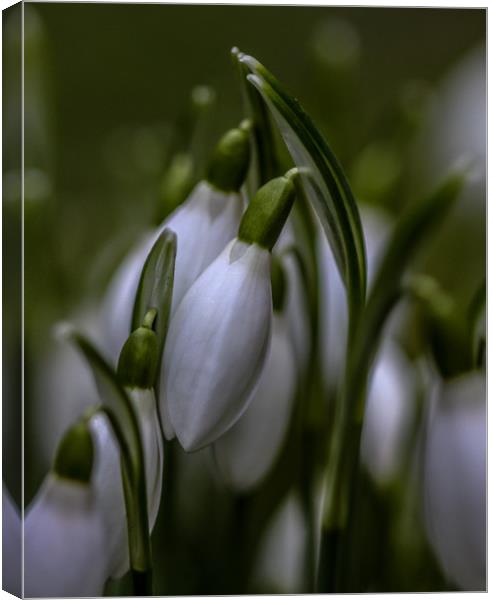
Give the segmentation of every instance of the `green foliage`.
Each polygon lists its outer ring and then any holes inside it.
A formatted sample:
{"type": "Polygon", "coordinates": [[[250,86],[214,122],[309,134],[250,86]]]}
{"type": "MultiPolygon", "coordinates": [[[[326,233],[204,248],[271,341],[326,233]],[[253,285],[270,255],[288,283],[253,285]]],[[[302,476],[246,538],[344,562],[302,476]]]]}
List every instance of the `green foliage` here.
{"type": "MultiPolygon", "coordinates": [[[[141,275],[135,301],[132,318],[132,331],[139,328],[149,310],[155,309],[157,313],[153,327],[156,333],[157,343],[157,365],[161,365],[161,359],[167,332],[173,293],[174,272],[177,240],[174,232],[165,228],[158,237],[147,257],[141,275]]],[[[156,384],[158,380],[159,370],[155,368],[156,384]]]]}

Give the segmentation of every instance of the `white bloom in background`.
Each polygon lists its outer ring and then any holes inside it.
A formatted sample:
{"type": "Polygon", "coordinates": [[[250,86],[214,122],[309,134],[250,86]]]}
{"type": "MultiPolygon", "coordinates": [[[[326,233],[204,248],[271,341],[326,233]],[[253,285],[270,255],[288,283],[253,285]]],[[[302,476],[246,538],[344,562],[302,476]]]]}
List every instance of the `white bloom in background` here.
{"type": "Polygon", "coordinates": [[[101,596],[106,578],[106,558],[107,550],[102,518],[90,481],[92,465],[92,445],[91,436],[84,424],[74,426],[62,440],[53,471],[49,473],[27,511],[24,532],[25,537],[24,556],[25,578],[24,583],[26,596],[35,597],[101,596]]]}
{"type": "Polygon", "coordinates": [[[208,180],[199,182],[184,203],[175,210],[156,231],[146,233],[137,246],[126,258],[116,273],[109,287],[103,306],[103,320],[106,336],[106,348],[112,357],[117,357],[130,332],[133,308],[142,269],[147,256],[156,240],[165,228],[174,231],[177,237],[177,245],[172,306],[172,315],[185,293],[201,273],[236,235],[245,204],[239,192],[245,176],[249,160],[249,141],[247,128],[230,130],[219,142],[209,168],[208,180]],[[222,172],[220,168],[229,169],[227,175],[222,172]]]}
{"type": "Polygon", "coordinates": [[[271,250],[278,238],[287,218],[294,199],[293,174],[275,179],[260,188],[250,203],[240,224],[238,235],[190,287],[172,318],[167,337],[161,372],[160,399],[161,416],[167,414],[178,439],[186,451],[197,450],[215,441],[235,423],[247,407],[262,370],[269,345],[272,314],[271,279],[271,250]]]}
{"type": "Polygon", "coordinates": [[[248,407],[239,420],[214,444],[213,449],[215,461],[222,478],[235,491],[245,491],[260,483],[273,465],[280,449],[288,428],[296,389],[296,363],[285,315],[274,313],[272,328],[272,338],[268,355],[258,386],[248,407]]]}
{"type": "Polygon", "coordinates": [[[173,428],[183,448],[188,451],[196,450],[215,441],[239,418],[245,408],[262,369],[269,343],[272,307],[270,278],[271,256],[269,251],[254,244],[248,244],[235,238],[199,278],[185,296],[172,319],[166,341],[161,383],[161,407],[166,401],[168,414],[173,428]]]}
{"type": "MultiPolygon", "coordinates": [[[[33,400],[26,414],[30,429],[33,433],[36,454],[42,467],[47,471],[52,462],[57,445],[66,430],[94,403],[95,397],[94,379],[90,369],[80,354],[67,340],[55,335],[46,345],[34,367],[34,371],[32,388],[33,400]]],[[[102,343],[98,315],[99,308],[93,303],[75,310],[69,320],[99,347],[102,343]]]]}
{"type": "Polygon", "coordinates": [[[106,552],[102,516],[98,511],[93,491],[90,486],[62,479],[51,473],[44,482],[26,515],[25,528],[25,595],[32,597],[82,596],[88,597],[101,596],[106,578],[106,552]]]}
{"type": "MultiPolygon", "coordinates": [[[[320,321],[321,333],[320,338],[323,369],[325,384],[331,388],[336,385],[340,377],[344,363],[345,357],[347,330],[347,314],[346,293],[332,253],[324,234],[320,227],[318,241],[319,272],[320,282],[320,321]]],[[[388,217],[380,210],[363,206],[360,211],[366,245],[367,259],[367,279],[370,286],[378,265],[381,252],[390,233],[390,223],[388,217]]]]}
{"type": "Polygon", "coordinates": [[[307,527],[300,502],[296,495],[292,492],[282,504],[273,517],[261,543],[253,574],[253,583],[261,590],[269,589],[272,593],[293,594],[301,594],[305,589],[304,560],[308,538],[307,527]]]}
{"type": "Polygon", "coordinates": [[[431,104],[422,136],[417,142],[416,154],[419,161],[426,157],[423,167],[430,178],[435,180],[437,171],[449,168],[450,164],[463,156],[473,160],[478,171],[476,181],[467,183],[469,187],[463,195],[470,212],[472,207],[484,206],[485,192],[487,133],[486,111],[486,49],[481,45],[467,52],[447,74],[437,90],[436,98],[431,104]]]}
{"type": "Polygon", "coordinates": [[[396,342],[384,340],[377,356],[369,382],[362,437],[361,458],[375,480],[383,484],[388,483],[397,475],[402,462],[406,432],[411,418],[414,400],[414,379],[411,365],[396,342]]]}
{"type": "Polygon", "coordinates": [[[428,245],[426,257],[427,272],[432,275],[440,274],[439,280],[453,297],[460,303],[469,301],[470,291],[486,273],[487,197],[487,59],[484,43],[465,52],[449,70],[437,88],[419,138],[414,149],[414,172],[410,175],[425,187],[434,182],[452,167],[468,167],[469,171],[459,197],[447,218],[428,245]]]}
{"type": "MultiPolygon", "coordinates": [[[[124,384],[137,417],[144,453],[149,531],[152,532],[158,513],[161,499],[163,466],[163,442],[158,418],[156,397],[152,385],[154,381],[156,365],[150,354],[156,351],[155,333],[150,329],[144,326],[134,331],[127,341],[120,357],[119,366],[119,378],[124,384]]],[[[129,557],[127,523],[122,481],[119,449],[107,418],[102,414],[97,414],[91,418],[90,426],[95,439],[96,453],[93,479],[98,501],[105,518],[105,529],[108,546],[108,574],[114,578],[121,577],[129,568],[129,557]]]]}
{"type": "Polygon", "coordinates": [[[289,332],[296,356],[296,366],[300,374],[304,373],[308,364],[310,348],[310,328],[308,310],[303,280],[297,260],[291,253],[287,252],[289,248],[298,245],[295,235],[292,222],[288,220],[274,249],[274,253],[282,257],[283,266],[287,276],[286,309],[289,332]]]}
{"type": "MultiPolygon", "coordinates": [[[[402,457],[402,442],[410,422],[414,390],[412,368],[399,346],[392,338],[392,332],[402,315],[395,313],[385,332],[369,383],[362,437],[361,457],[374,479],[381,484],[388,483],[397,473],[402,457]]],[[[346,293],[331,252],[325,239],[320,239],[319,250],[321,286],[321,344],[321,349],[326,385],[333,388],[340,378],[345,359],[347,323],[346,293]]],[[[367,254],[368,284],[370,289],[391,229],[389,219],[382,211],[374,208],[364,207],[361,211],[362,224],[365,237],[367,254]]]]}
{"type": "Polygon", "coordinates": [[[486,381],[483,373],[473,372],[442,383],[436,391],[430,410],[424,459],[424,502],[427,532],[431,544],[446,576],[462,590],[486,590],[486,381]]]}
{"type": "Polygon", "coordinates": [[[2,586],[4,590],[16,596],[20,597],[22,593],[22,569],[21,518],[20,513],[9,493],[5,483],[3,483],[2,493],[2,586]]]}

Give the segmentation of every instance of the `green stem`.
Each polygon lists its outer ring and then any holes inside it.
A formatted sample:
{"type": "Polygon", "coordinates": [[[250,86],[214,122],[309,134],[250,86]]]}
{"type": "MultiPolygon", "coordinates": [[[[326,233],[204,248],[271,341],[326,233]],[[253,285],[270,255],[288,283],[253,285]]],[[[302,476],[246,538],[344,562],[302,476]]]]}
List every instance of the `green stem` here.
{"type": "MultiPolygon", "coordinates": [[[[144,472],[136,473],[133,464],[127,442],[121,427],[112,410],[102,405],[98,410],[107,417],[118,444],[120,450],[122,477],[127,524],[130,564],[132,568],[132,573],[148,574],[137,579],[133,576],[134,588],[133,592],[135,596],[152,595],[152,590],[150,586],[152,582],[150,575],[152,571],[151,549],[147,508],[147,492],[144,472]],[[138,592],[146,582],[145,593],[138,592]],[[140,587],[134,587],[137,580],[140,587]]],[[[143,456],[141,464],[144,465],[143,456]]]]}
{"type": "Polygon", "coordinates": [[[141,571],[134,569],[131,570],[133,589],[133,594],[136,596],[153,596],[152,588],[153,590],[152,579],[152,570],[141,571]]]}

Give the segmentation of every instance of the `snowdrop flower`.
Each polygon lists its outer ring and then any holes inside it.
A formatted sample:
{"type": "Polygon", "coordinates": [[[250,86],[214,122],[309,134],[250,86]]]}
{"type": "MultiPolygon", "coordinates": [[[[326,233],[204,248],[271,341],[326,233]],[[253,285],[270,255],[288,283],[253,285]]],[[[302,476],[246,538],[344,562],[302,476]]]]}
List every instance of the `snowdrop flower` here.
{"type": "Polygon", "coordinates": [[[286,314],[283,310],[285,301],[284,276],[281,265],[274,262],[273,270],[280,273],[277,287],[279,291],[275,292],[276,277],[273,277],[273,295],[274,313],[272,325],[272,339],[265,365],[256,390],[248,407],[240,418],[213,446],[215,462],[222,479],[234,490],[244,492],[258,485],[273,465],[287,431],[296,389],[296,360],[290,337],[286,314]]]}
{"type": "Polygon", "coordinates": [[[449,71],[437,90],[437,96],[431,104],[426,125],[423,129],[423,134],[417,143],[416,154],[422,161],[425,156],[427,162],[423,166],[428,176],[435,179],[437,172],[446,168],[464,154],[474,161],[479,171],[476,181],[467,181],[468,188],[462,196],[468,197],[467,203],[468,209],[484,206],[485,192],[487,132],[486,114],[486,54],[484,46],[478,46],[467,52],[453,68],[449,71]]]}
{"type": "Polygon", "coordinates": [[[106,550],[102,518],[97,506],[90,482],[93,458],[93,448],[90,431],[83,422],[72,427],[61,441],[55,460],[53,471],[49,473],[27,512],[25,523],[25,595],[32,597],[83,596],[101,596],[106,577],[106,550]]]}
{"type": "Polygon", "coordinates": [[[297,244],[292,222],[289,218],[274,248],[274,254],[283,257],[283,266],[286,273],[287,286],[286,295],[286,318],[288,322],[289,333],[295,352],[297,369],[300,374],[304,373],[308,365],[310,345],[310,330],[308,310],[304,288],[304,284],[299,265],[294,256],[287,251],[297,244]]]}
{"type": "Polygon", "coordinates": [[[210,162],[206,179],[198,183],[185,202],[172,213],[156,231],[146,233],[136,247],[126,258],[116,273],[109,287],[103,306],[103,321],[106,333],[106,348],[111,356],[117,357],[130,332],[133,307],[142,269],[149,251],[165,227],[177,234],[177,243],[172,308],[172,315],[186,291],[207,266],[211,263],[236,234],[244,206],[239,190],[246,176],[249,162],[249,123],[227,132],[219,142],[210,162]]]}
{"type": "MultiPolygon", "coordinates": [[[[396,342],[392,341],[392,334],[387,329],[386,338],[377,357],[374,369],[369,384],[362,438],[361,457],[373,478],[380,484],[388,483],[397,473],[402,456],[401,442],[411,419],[413,384],[412,368],[396,342]]],[[[345,291],[332,255],[324,238],[319,246],[321,290],[322,357],[327,385],[334,389],[339,379],[345,358],[345,342],[347,334],[347,312],[345,291]]],[[[361,212],[362,222],[366,244],[368,268],[368,279],[371,285],[384,247],[390,233],[390,222],[382,211],[375,209],[364,208],[361,212]]],[[[395,328],[400,315],[396,313],[391,320],[389,329],[395,328]]]]}
{"type": "Polygon", "coordinates": [[[294,199],[295,189],[292,179],[295,175],[294,171],[287,176],[274,179],[260,189],[250,203],[240,224],[237,238],[233,239],[188,290],[171,321],[167,337],[161,372],[160,399],[161,415],[168,414],[171,425],[185,451],[197,450],[215,441],[235,423],[247,407],[263,367],[269,344],[272,313],[271,282],[271,250],[278,238],[288,216],[294,199]]]}
{"type": "MultiPolygon", "coordinates": [[[[118,369],[120,379],[124,385],[129,396],[138,419],[144,452],[149,525],[151,532],[156,521],[161,499],[163,464],[163,445],[157,411],[157,405],[153,386],[157,364],[157,343],[155,334],[150,328],[153,323],[145,321],[143,326],[134,331],[125,344],[120,357],[118,369]]],[[[122,483],[119,450],[109,423],[103,414],[98,414],[91,418],[90,426],[95,439],[96,453],[94,485],[105,519],[105,529],[109,547],[108,552],[108,574],[114,578],[120,578],[129,568],[128,536],[125,504],[122,483]]]]}
{"type": "Polygon", "coordinates": [[[2,566],[3,588],[8,592],[19,597],[22,593],[21,585],[22,573],[22,569],[21,520],[20,513],[9,493],[5,483],[3,483],[2,498],[2,566]]]}
{"type": "Polygon", "coordinates": [[[470,165],[471,169],[459,198],[446,221],[427,248],[426,264],[433,268],[433,273],[440,273],[442,282],[453,296],[461,302],[467,302],[470,291],[486,273],[487,171],[487,67],[485,46],[481,44],[468,51],[448,72],[436,91],[421,135],[414,150],[415,179],[426,185],[436,180],[437,175],[449,169],[451,165],[470,165]],[[447,256],[447,264],[454,266],[450,269],[441,268],[443,256],[447,256]],[[459,278],[455,276],[458,271],[463,275],[459,278]]]}
{"type": "MultiPolygon", "coordinates": [[[[347,316],[346,293],[333,256],[324,235],[321,229],[318,241],[319,273],[320,281],[320,313],[321,333],[320,338],[322,363],[324,367],[325,384],[332,388],[336,385],[343,367],[345,358],[345,346],[347,334],[347,316]]],[[[366,244],[367,256],[368,280],[370,284],[379,262],[381,252],[389,235],[390,227],[389,220],[381,210],[364,208],[360,211],[366,244]]]]}
{"type": "Polygon", "coordinates": [[[361,459],[368,469],[375,481],[385,484],[391,481],[398,473],[403,458],[402,453],[404,449],[405,433],[412,416],[411,411],[414,402],[413,391],[413,374],[411,365],[396,342],[387,339],[380,350],[370,379],[365,411],[364,423],[362,435],[361,459]]]}
{"type": "Polygon", "coordinates": [[[308,541],[307,528],[299,498],[292,492],[282,504],[275,514],[261,544],[253,574],[254,583],[262,590],[268,589],[274,593],[293,594],[299,594],[305,592],[304,555],[308,541]]]}
{"type": "Polygon", "coordinates": [[[442,383],[434,396],[428,422],[426,446],[424,460],[424,504],[428,537],[444,572],[451,582],[464,590],[486,590],[486,383],[484,373],[472,372],[442,383]]]}
{"type": "MultiPolygon", "coordinates": [[[[94,402],[94,380],[89,367],[74,347],[61,337],[55,335],[44,348],[39,361],[34,365],[33,400],[30,410],[25,412],[30,421],[29,425],[35,436],[35,449],[42,466],[47,471],[51,464],[59,442],[64,433],[94,402]],[[46,427],[46,419],[49,418],[50,427],[46,427]]],[[[102,344],[99,322],[99,307],[91,303],[81,306],[71,314],[69,321],[75,324],[77,328],[98,345],[102,344]]]]}

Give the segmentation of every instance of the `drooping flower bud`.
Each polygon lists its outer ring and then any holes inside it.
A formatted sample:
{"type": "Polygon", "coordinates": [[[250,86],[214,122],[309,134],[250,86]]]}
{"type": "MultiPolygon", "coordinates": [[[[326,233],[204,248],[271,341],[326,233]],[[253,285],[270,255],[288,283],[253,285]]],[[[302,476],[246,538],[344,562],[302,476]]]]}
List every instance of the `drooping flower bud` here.
{"type": "Polygon", "coordinates": [[[233,425],[245,410],[262,370],[268,347],[272,313],[271,282],[271,249],[281,231],[294,199],[294,187],[291,174],[271,181],[261,188],[251,202],[241,222],[237,238],[231,241],[217,258],[194,283],[184,297],[171,321],[166,343],[161,372],[160,400],[161,414],[168,413],[173,430],[186,451],[197,450],[215,441],[233,425]]]}
{"type": "Polygon", "coordinates": [[[224,192],[235,192],[239,191],[246,177],[248,169],[250,157],[250,149],[249,134],[251,127],[251,121],[243,121],[239,128],[228,131],[221,139],[217,145],[212,155],[207,171],[206,180],[216,188],[224,192]]]}
{"type": "Polygon", "coordinates": [[[126,258],[110,283],[103,309],[108,351],[112,357],[117,357],[130,332],[132,313],[141,272],[147,256],[157,238],[165,227],[177,234],[177,250],[175,266],[172,309],[173,314],[187,290],[202,272],[217,256],[237,233],[244,206],[239,191],[248,170],[250,145],[248,127],[243,125],[238,129],[231,130],[220,140],[208,170],[208,179],[198,183],[192,191],[186,201],[171,214],[156,231],[146,233],[137,246],[126,258]]]}
{"type": "Polygon", "coordinates": [[[411,364],[395,341],[389,339],[384,342],[377,356],[374,369],[370,377],[361,444],[361,458],[375,481],[383,485],[388,483],[399,475],[399,469],[403,464],[405,444],[407,437],[407,432],[412,419],[411,409],[414,401],[413,373],[411,364]]]}
{"type": "Polygon", "coordinates": [[[243,241],[252,244],[254,243],[266,249],[271,250],[278,239],[285,224],[295,198],[295,186],[292,180],[299,175],[297,169],[293,169],[284,176],[272,180],[259,189],[250,203],[242,219],[238,233],[238,238],[243,241]]]}
{"type": "MultiPolygon", "coordinates": [[[[118,364],[118,376],[129,396],[136,414],[143,446],[145,469],[149,527],[151,533],[157,517],[161,499],[163,462],[163,445],[157,410],[156,398],[153,388],[157,358],[157,348],[156,335],[151,328],[157,311],[152,309],[146,315],[143,325],[132,333],[123,347],[118,364]]],[[[96,452],[94,483],[105,520],[105,531],[109,546],[108,555],[109,562],[108,573],[113,578],[121,577],[129,568],[128,538],[125,502],[121,475],[120,456],[117,444],[110,426],[105,415],[98,414],[91,418],[91,428],[95,438],[96,452]]]]}
{"type": "Polygon", "coordinates": [[[90,481],[93,463],[93,444],[90,432],[84,423],[78,423],[72,427],[62,439],[58,448],[54,463],[53,470],[59,477],[75,481],[86,484],[90,481]]]}
{"type": "Polygon", "coordinates": [[[135,330],[129,337],[125,343],[120,354],[117,371],[120,382],[126,387],[147,389],[152,387],[154,383],[156,375],[158,355],[158,347],[157,336],[151,327],[157,313],[156,309],[151,309],[145,317],[143,325],[135,330]]]}
{"type": "Polygon", "coordinates": [[[83,596],[102,596],[106,573],[106,544],[101,513],[98,508],[90,482],[93,458],[91,435],[83,422],[71,428],[62,440],[55,460],[54,469],[47,477],[27,512],[25,523],[25,594],[32,597],[83,596]]]}
{"type": "Polygon", "coordinates": [[[307,532],[307,525],[299,497],[292,491],[281,504],[268,524],[266,531],[261,540],[253,570],[253,582],[257,585],[259,590],[267,590],[271,593],[282,594],[301,594],[306,589],[306,585],[303,564],[303,557],[307,550],[308,539],[307,532]]]}
{"type": "Polygon", "coordinates": [[[448,579],[463,590],[477,591],[486,589],[486,384],[484,373],[471,372],[440,385],[435,396],[428,423],[424,460],[424,505],[428,537],[442,568],[448,579]]]}

